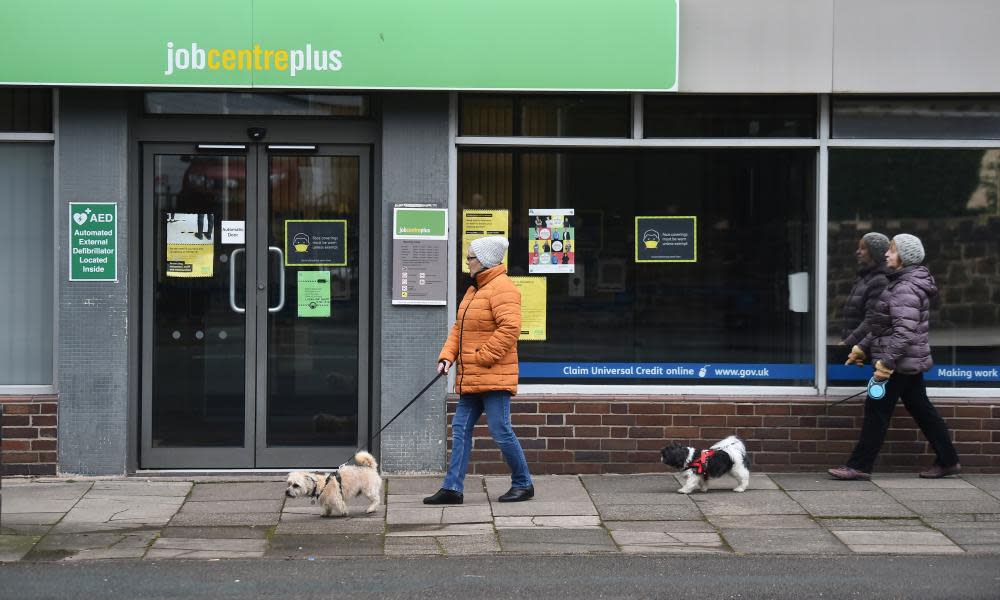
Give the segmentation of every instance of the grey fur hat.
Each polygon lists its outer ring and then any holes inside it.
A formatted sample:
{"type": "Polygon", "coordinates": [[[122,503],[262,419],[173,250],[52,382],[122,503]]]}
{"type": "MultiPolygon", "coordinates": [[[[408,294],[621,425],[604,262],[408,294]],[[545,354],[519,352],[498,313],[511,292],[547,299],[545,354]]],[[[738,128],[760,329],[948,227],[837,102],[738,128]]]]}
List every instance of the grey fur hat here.
{"type": "Polygon", "coordinates": [[[925,257],[925,251],[920,239],[913,235],[909,234],[898,234],[891,239],[895,243],[902,267],[921,264],[925,257]]]}
{"type": "Polygon", "coordinates": [[[886,259],[885,255],[890,245],[890,241],[888,237],[883,234],[876,232],[869,232],[862,237],[862,243],[866,246],[873,261],[878,265],[884,265],[886,259]]]}

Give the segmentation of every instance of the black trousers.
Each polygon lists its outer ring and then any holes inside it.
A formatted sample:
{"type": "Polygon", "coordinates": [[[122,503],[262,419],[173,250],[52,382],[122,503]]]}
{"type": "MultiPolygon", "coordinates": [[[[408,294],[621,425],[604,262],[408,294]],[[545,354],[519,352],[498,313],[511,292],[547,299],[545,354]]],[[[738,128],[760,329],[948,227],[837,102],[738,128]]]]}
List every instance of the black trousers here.
{"type": "Polygon", "coordinates": [[[897,401],[901,398],[904,405],[914,419],[936,454],[936,464],[945,467],[953,466],[959,462],[947,425],[928,398],[922,373],[914,375],[893,373],[887,384],[885,396],[879,400],[866,397],[864,412],[864,419],[859,440],[847,464],[850,468],[870,473],[886,436],[897,401]]]}

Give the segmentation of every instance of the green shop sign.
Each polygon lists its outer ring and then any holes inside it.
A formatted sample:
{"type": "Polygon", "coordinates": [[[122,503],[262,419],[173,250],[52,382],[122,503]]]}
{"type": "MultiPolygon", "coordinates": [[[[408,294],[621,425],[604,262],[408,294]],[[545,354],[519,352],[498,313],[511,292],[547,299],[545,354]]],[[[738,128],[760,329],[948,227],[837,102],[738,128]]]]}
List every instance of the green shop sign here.
{"type": "Polygon", "coordinates": [[[129,0],[6,0],[0,26],[0,84],[239,88],[641,91],[672,91],[677,90],[678,0],[543,0],[297,0],[172,0],[164,3],[129,0]]]}
{"type": "Polygon", "coordinates": [[[83,202],[71,202],[69,206],[70,281],[117,281],[117,251],[116,240],[117,218],[117,203],[83,202]]]}

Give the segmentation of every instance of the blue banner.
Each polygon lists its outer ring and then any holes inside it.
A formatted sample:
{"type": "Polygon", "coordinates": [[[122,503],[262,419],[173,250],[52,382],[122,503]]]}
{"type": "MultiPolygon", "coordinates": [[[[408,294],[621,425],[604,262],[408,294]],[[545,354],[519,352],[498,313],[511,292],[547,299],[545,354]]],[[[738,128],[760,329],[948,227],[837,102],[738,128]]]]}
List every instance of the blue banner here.
{"type": "Polygon", "coordinates": [[[810,364],[708,363],[578,363],[556,362],[520,362],[520,379],[559,378],[588,379],[731,379],[754,380],[812,380],[814,376],[814,366],[810,364]]]}
{"type": "MultiPolygon", "coordinates": [[[[931,370],[924,374],[925,381],[955,381],[978,382],[993,382],[1000,381],[1000,366],[988,365],[935,365],[931,370]]],[[[833,381],[849,381],[866,382],[873,373],[873,368],[867,365],[863,367],[840,365],[828,365],[828,380],[833,381]]]]}

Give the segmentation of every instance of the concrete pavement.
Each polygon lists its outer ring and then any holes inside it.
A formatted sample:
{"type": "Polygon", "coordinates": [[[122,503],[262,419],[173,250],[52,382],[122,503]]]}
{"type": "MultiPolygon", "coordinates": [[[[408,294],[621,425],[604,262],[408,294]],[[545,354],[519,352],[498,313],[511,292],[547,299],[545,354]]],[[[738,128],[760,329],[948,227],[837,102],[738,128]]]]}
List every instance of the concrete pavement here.
{"type": "Polygon", "coordinates": [[[912,475],[888,474],[866,482],[838,482],[823,474],[754,474],[749,491],[734,494],[731,481],[716,483],[708,494],[677,495],[678,477],[668,473],[651,475],[537,476],[535,500],[501,505],[495,499],[509,487],[509,478],[469,476],[463,506],[426,506],[421,499],[439,488],[440,476],[389,476],[386,480],[386,501],[374,515],[364,515],[364,502],[356,499],[347,518],[321,518],[320,507],[305,499],[284,499],[284,481],[271,477],[241,477],[73,479],[60,478],[4,479],[0,538],[0,561],[40,561],[288,558],[307,560],[362,556],[525,554],[761,555],[778,554],[811,556],[873,554],[1000,554],[1000,475],[974,475],[926,481],[912,475]]]}

